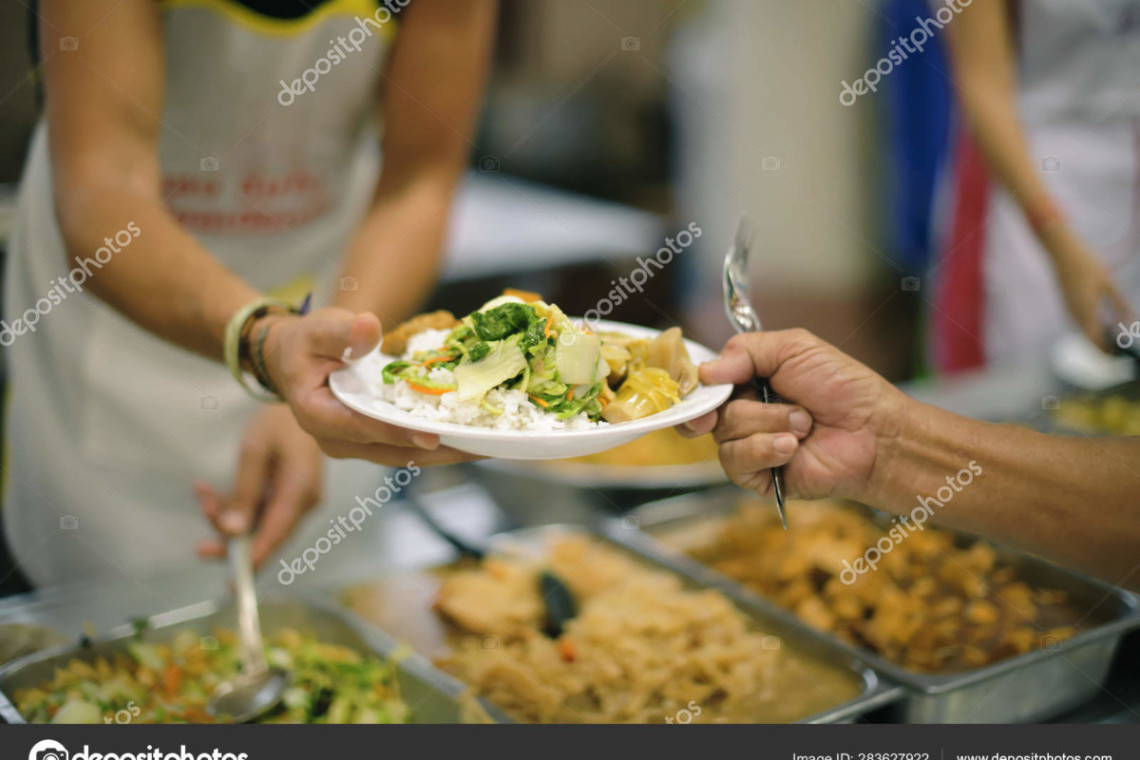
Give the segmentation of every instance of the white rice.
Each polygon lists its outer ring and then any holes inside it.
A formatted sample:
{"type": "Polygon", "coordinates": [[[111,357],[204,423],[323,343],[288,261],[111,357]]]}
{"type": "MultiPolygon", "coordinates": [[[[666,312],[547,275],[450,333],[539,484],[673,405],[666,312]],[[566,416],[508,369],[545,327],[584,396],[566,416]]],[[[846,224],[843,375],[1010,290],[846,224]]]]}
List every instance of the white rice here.
{"type": "MultiPolygon", "coordinates": [[[[393,384],[376,383],[381,397],[400,409],[425,419],[491,429],[549,431],[567,429],[587,429],[608,423],[591,421],[584,411],[564,420],[532,403],[525,392],[518,390],[494,389],[485,396],[485,406],[474,400],[460,401],[457,393],[451,392],[436,396],[416,392],[402,379],[393,384]],[[486,406],[504,410],[498,414],[489,411],[486,406]]],[[[403,359],[410,359],[415,353],[442,347],[450,330],[427,330],[410,337],[403,359]]],[[[434,368],[428,372],[428,378],[436,382],[455,384],[454,375],[449,369],[434,368]]]]}

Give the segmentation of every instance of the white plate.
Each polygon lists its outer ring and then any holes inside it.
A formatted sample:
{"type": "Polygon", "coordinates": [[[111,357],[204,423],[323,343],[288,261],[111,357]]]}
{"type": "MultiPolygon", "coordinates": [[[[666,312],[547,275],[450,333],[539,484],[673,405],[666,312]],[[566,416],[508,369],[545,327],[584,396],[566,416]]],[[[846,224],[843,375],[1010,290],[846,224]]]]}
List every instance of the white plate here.
{"type": "MultiPolygon", "coordinates": [[[[593,454],[622,445],[652,431],[676,425],[698,417],[721,406],[732,393],[732,385],[699,386],[679,403],[667,410],[639,420],[598,426],[587,429],[544,431],[507,431],[427,420],[413,415],[380,398],[381,370],[389,362],[399,358],[385,355],[377,350],[330,376],[330,386],[334,395],[348,407],[362,414],[400,427],[439,435],[443,445],[477,455],[510,459],[555,459],[593,454]]],[[[600,331],[617,331],[636,337],[651,338],[659,334],[657,330],[614,322],[597,322],[596,329],[600,331]]],[[[715,358],[715,352],[686,339],[685,343],[692,360],[698,364],[715,358]]]]}
{"type": "Polygon", "coordinates": [[[1086,391],[1099,391],[1128,382],[1137,377],[1135,362],[1130,356],[1108,356],[1091,343],[1082,333],[1068,333],[1055,343],[1050,355],[1050,361],[1054,374],[1065,383],[1086,391]]]}
{"type": "Polygon", "coordinates": [[[717,459],[693,463],[672,465],[615,465],[574,461],[550,461],[538,465],[508,460],[487,460],[477,463],[484,468],[514,476],[538,478],[547,483],[554,482],[591,490],[602,489],[642,490],[647,489],[674,489],[704,487],[728,482],[727,475],[717,459]]]}

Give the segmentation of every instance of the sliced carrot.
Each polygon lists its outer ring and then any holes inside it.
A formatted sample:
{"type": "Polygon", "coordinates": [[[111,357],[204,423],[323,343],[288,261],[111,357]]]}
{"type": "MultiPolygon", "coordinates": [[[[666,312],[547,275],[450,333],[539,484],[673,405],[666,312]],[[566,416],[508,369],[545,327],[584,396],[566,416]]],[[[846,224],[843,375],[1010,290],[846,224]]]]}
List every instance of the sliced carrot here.
{"type": "Polygon", "coordinates": [[[503,292],[503,296],[511,296],[519,298],[525,302],[530,303],[543,300],[542,296],[535,292],[510,288],[506,288],[503,292]]]}
{"type": "Polygon", "coordinates": [[[549,338],[551,337],[551,329],[553,321],[553,316],[548,316],[546,323],[544,327],[544,337],[549,338]]]}
{"type": "Polygon", "coordinates": [[[572,400],[574,395],[574,389],[570,388],[566,396],[567,400],[572,400]]]}
{"type": "Polygon", "coordinates": [[[545,408],[549,408],[549,403],[533,394],[529,394],[529,398],[535,403],[545,408]]]}
{"type": "Polygon", "coordinates": [[[434,388],[421,385],[411,380],[406,380],[409,387],[413,390],[417,392],[429,395],[442,395],[457,390],[454,388],[434,388]]]}
{"type": "Polygon", "coordinates": [[[456,354],[451,354],[449,355],[436,356],[427,359],[423,362],[423,366],[428,366],[434,363],[453,361],[459,356],[456,354]]]}
{"type": "Polygon", "coordinates": [[[182,672],[177,665],[171,663],[167,667],[163,677],[163,687],[167,694],[172,695],[177,693],[182,681],[182,672]]]}
{"type": "Polygon", "coordinates": [[[563,661],[572,662],[577,659],[578,653],[576,644],[573,640],[565,636],[558,640],[557,646],[563,661]]]}

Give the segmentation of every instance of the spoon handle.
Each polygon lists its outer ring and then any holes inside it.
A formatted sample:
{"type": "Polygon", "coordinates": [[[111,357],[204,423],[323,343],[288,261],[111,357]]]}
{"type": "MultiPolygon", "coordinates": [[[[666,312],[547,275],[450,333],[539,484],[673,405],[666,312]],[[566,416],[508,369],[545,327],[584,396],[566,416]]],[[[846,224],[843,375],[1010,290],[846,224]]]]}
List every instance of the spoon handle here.
{"type": "MultiPolygon", "coordinates": [[[[783,467],[774,467],[771,471],[774,494],[780,519],[784,529],[788,530],[785,508],[784,486],[783,467]]],[[[766,378],[753,378],[752,385],[764,403],[776,403],[778,400],[766,378]]]]}
{"type": "Polygon", "coordinates": [[[235,587],[235,594],[240,636],[244,654],[245,676],[254,675],[267,671],[267,665],[264,655],[255,589],[250,537],[246,535],[231,538],[228,551],[235,587]]]}

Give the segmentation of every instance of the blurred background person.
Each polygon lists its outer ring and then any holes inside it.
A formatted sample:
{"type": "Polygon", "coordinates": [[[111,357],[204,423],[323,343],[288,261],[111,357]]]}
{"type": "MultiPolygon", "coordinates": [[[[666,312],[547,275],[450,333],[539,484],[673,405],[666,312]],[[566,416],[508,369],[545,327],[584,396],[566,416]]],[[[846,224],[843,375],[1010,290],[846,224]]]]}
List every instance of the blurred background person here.
{"type": "Polygon", "coordinates": [[[939,290],[930,316],[935,367],[950,372],[996,363],[1040,362],[1064,334],[1079,331],[1101,349],[1110,350],[1120,321],[1127,319],[1140,301],[1140,33],[1140,4],[1137,0],[974,2],[946,26],[963,129],[956,143],[944,233],[935,272],[939,290]]]}

